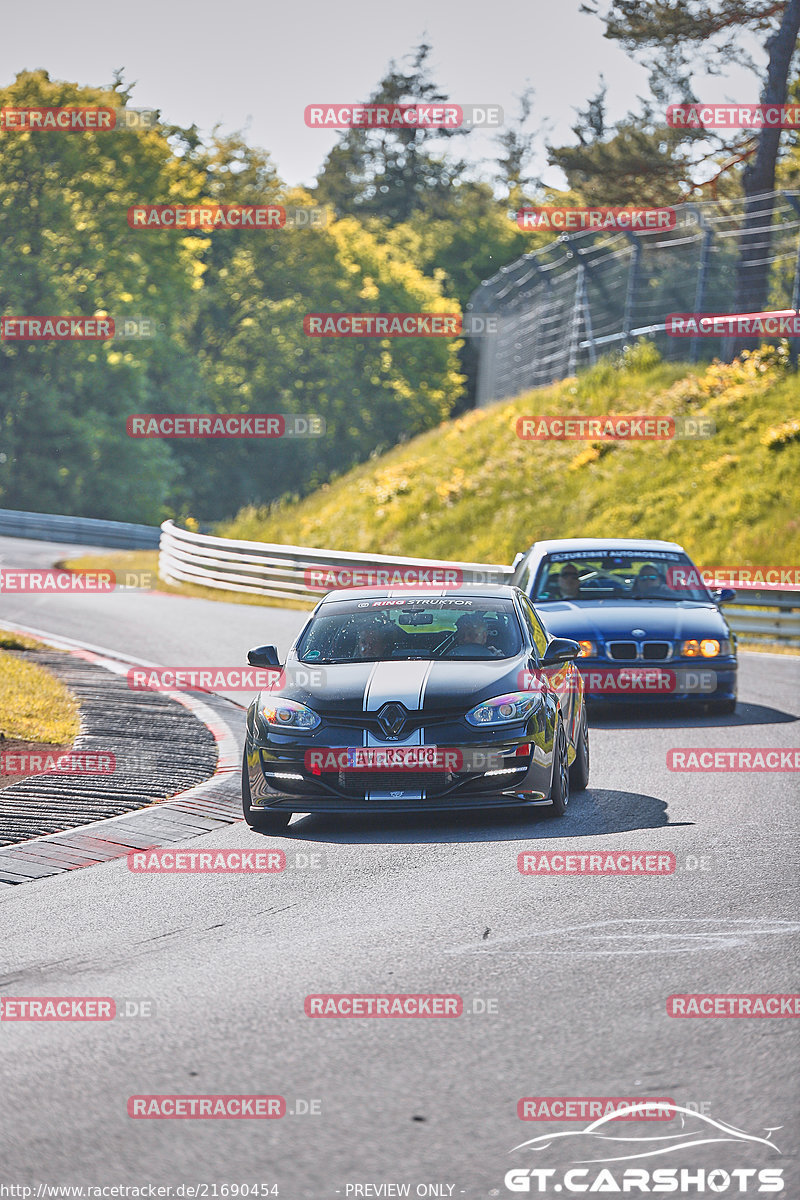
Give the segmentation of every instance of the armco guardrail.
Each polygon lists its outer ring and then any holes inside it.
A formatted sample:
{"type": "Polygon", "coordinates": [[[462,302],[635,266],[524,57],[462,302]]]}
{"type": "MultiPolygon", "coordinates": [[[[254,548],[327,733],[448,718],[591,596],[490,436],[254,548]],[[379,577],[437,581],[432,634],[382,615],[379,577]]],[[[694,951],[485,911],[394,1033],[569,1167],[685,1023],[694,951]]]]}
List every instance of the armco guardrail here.
{"type": "Polygon", "coordinates": [[[366,555],[347,552],[226,539],[179,529],[170,520],[162,524],[159,575],[168,582],[187,582],[220,589],[316,603],[319,598],[337,584],[331,583],[314,584],[310,573],[340,569],[344,573],[372,570],[408,571],[415,580],[427,569],[455,571],[463,582],[508,582],[513,570],[510,566],[379,555],[366,555]]]}
{"type": "Polygon", "coordinates": [[[726,619],[739,638],[760,641],[776,641],[792,647],[800,646],[800,592],[785,590],[759,589],[744,589],[738,590],[734,603],[724,605],[726,619]]]}
{"type": "Polygon", "coordinates": [[[126,549],[155,549],[159,547],[160,532],[159,527],[98,519],[0,509],[0,536],[27,538],[37,540],[93,545],[126,549]]]}
{"type": "MultiPolygon", "coordinates": [[[[310,572],[340,568],[346,571],[365,571],[378,568],[415,571],[427,568],[452,569],[465,582],[510,582],[513,572],[511,566],[352,553],[228,539],[182,530],[167,520],[162,526],[159,566],[159,575],[168,582],[187,582],[223,590],[251,593],[313,604],[335,584],[312,586],[310,572]]],[[[725,605],[726,617],[737,635],[751,639],[779,641],[788,645],[800,645],[800,591],[760,589],[740,591],[732,604],[725,605]]]]}

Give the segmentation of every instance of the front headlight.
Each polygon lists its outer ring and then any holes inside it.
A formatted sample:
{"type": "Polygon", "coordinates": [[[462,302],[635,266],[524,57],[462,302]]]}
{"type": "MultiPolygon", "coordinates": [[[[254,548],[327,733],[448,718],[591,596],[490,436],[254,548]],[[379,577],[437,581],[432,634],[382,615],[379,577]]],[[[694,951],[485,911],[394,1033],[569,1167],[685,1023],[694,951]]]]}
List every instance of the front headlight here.
{"type": "Polygon", "coordinates": [[[476,727],[481,727],[511,724],[526,720],[542,703],[542,693],[515,692],[487,700],[470,710],[466,715],[467,722],[476,727]]]}
{"type": "Polygon", "coordinates": [[[595,643],[590,640],[580,640],[578,644],[580,648],[577,658],[590,657],[597,657],[597,648],[595,643]]]}
{"type": "Polygon", "coordinates": [[[264,702],[259,709],[260,715],[270,728],[277,729],[287,729],[297,731],[310,731],[318,727],[321,723],[321,719],[318,714],[306,706],[294,700],[271,696],[268,701],[264,702]]]}
{"type": "Polygon", "coordinates": [[[700,640],[692,639],[682,643],[681,654],[685,657],[699,657],[710,658],[722,655],[729,655],[731,651],[730,641],[726,638],[721,641],[714,639],[704,639],[700,640]]]}

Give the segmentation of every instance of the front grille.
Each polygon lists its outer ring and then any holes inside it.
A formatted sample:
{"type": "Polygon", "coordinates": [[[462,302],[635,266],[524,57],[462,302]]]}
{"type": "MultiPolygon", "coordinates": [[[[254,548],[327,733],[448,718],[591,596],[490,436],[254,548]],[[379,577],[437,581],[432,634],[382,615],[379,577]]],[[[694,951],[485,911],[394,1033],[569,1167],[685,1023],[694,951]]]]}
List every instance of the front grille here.
{"type": "Polygon", "coordinates": [[[607,643],[607,650],[609,658],[616,661],[632,661],[637,659],[637,646],[635,642],[629,641],[618,641],[607,643]]]}
{"type": "Polygon", "coordinates": [[[639,645],[633,641],[612,641],[607,643],[607,649],[608,657],[615,661],[634,661],[638,660],[655,661],[666,661],[672,657],[672,646],[670,642],[664,641],[645,641],[639,645]]]}
{"type": "Polygon", "coordinates": [[[450,772],[421,771],[417,772],[407,771],[398,772],[384,771],[342,771],[330,777],[330,781],[336,789],[349,797],[363,796],[369,791],[425,791],[429,796],[440,793],[451,787],[459,777],[450,772]]]}
{"type": "Polygon", "coordinates": [[[642,652],[643,659],[650,661],[665,661],[671,657],[672,649],[671,643],[663,641],[649,641],[643,643],[642,652]]]}

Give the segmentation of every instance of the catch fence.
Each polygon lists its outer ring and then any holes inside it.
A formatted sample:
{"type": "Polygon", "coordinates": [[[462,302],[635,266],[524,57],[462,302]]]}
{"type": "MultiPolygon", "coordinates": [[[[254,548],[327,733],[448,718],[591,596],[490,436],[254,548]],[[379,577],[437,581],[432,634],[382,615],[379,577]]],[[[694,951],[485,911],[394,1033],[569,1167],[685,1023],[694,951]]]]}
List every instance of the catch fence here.
{"type": "Polygon", "coordinates": [[[601,355],[645,337],[652,339],[665,359],[697,360],[732,356],[733,338],[676,338],[666,335],[666,316],[671,313],[732,313],[741,245],[746,236],[754,272],[766,263],[769,287],[767,309],[800,311],[800,192],[775,192],[756,197],[747,213],[744,199],[686,203],[676,206],[677,222],[675,228],[617,232],[593,230],[565,233],[547,245],[522,256],[482,283],[469,300],[467,313],[496,317],[496,331],[474,339],[478,355],[477,406],[483,406],[574,374],[580,368],[593,365],[601,355]]]}

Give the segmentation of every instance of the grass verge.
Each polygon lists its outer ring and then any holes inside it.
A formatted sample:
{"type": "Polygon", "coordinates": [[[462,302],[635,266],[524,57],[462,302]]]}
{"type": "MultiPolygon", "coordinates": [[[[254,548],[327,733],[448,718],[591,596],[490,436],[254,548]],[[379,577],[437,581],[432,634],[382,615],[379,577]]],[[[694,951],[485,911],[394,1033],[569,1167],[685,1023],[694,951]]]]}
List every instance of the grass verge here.
{"type": "Polygon", "coordinates": [[[17,635],[0,632],[0,657],[0,745],[3,739],[61,746],[72,743],[79,732],[79,706],[74,696],[58,679],[40,665],[26,660],[25,653],[38,645],[31,639],[22,638],[17,635]]]}

